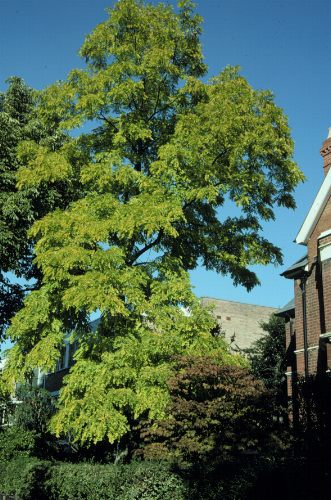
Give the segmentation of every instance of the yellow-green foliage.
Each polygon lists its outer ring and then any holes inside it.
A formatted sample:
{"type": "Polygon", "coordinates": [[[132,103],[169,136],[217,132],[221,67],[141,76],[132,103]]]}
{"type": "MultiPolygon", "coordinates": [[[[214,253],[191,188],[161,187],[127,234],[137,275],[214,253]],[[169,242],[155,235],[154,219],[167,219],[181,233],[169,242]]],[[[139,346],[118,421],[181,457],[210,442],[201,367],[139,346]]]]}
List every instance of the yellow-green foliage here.
{"type": "Polygon", "coordinates": [[[178,12],[165,4],[153,5],[137,0],[118,0],[107,18],[86,39],[80,51],[87,64],[85,69],[73,70],[65,81],[54,84],[41,94],[38,111],[40,120],[47,125],[54,123],[67,130],[92,122],[97,128],[66,143],[56,151],[29,142],[21,145],[19,150],[25,165],[18,172],[19,188],[69,179],[77,186],[75,201],[66,207],[51,212],[33,225],[29,235],[35,244],[36,262],[43,278],[40,289],[31,293],[22,309],[14,319],[8,333],[16,342],[7,367],[8,379],[23,377],[36,365],[44,369],[53,367],[65,334],[74,330],[71,341],[78,341],[75,363],[61,393],[59,410],[51,425],[57,434],[69,431],[79,440],[97,442],[107,436],[112,443],[128,431],[133,420],[146,413],[152,418],[163,416],[168,400],[166,385],[175,355],[208,354],[227,364],[243,363],[242,359],[229,354],[223,341],[210,335],[214,324],[208,312],[202,310],[191,290],[188,271],[201,264],[222,274],[230,274],[234,281],[251,289],[259,280],[248,268],[250,264],[281,262],[281,250],[262,237],[260,221],[274,218],[273,205],[294,206],[292,190],[303,177],[292,159],[293,146],[286,119],[269,92],[254,90],[235,68],[228,68],[207,84],[200,79],[206,72],[199,41],[201,18],[195,15],[190,0],[180,1],[178,12]],[[94,333],[87,327],[88,317],[97,311],[103,316],[99,329],[94,333]],[[237,216],[228,216],[223,210],[225,200],[237,205],[237,216]]]}
{"type": "Polygon", "coordinates": [[[66,380],[66,384],[61,393],[59,411],[52,421],[52,430],[59,435],[65,431],[72,431],[74,425],[76,440],[100,442],[106,435],[111,443],[120,438],[130,430],[130,419],[136,419],[147,414],[151,419],[164,418],[169,402],[169,392],[166,383],[172,373],[175,355],[186,353],[201,355],[207,353],[216,358],[219,363],[244,365],[244,360],[238,356],[231,355],[223,341],[212,337],[206,332],[201,334],[198,330],[200,325],[189,325],[192,321],[178,316],[176,321],[182,323],[179,328],[173,327],[173,331],[154,332],[142,325],[130,333],[126,332],[109,342],[109,348],[95,358],[86,358],[83,353],[84,347],[76,354],[77,361],[66,380]]]}
{"type": "Polygon", "coordinates": [[[18,149],[18,155],[21,160],[26,162],[26,166],[20,168],[17,176],[18,180],[17,184],[19,188],[35,186],[42,182],[53,182],[67,178],[72,172],[71,167],[67,159],[65,154],[67,147],[65,146],[60,150],[56,152],[49,151],[49,149],[43,146],[41,146],[32,141],[27,141],[21,143],[18,149]]]}

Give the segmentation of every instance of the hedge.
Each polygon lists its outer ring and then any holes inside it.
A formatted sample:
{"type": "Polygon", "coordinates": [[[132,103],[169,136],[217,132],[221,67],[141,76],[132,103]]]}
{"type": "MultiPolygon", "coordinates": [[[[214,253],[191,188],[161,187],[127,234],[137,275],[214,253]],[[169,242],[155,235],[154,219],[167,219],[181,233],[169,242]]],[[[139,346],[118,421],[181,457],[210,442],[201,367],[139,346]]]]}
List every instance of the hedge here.
{"type": "Polygon", "coordinates": [[[261,460],[247,457],[247,461],[218,469],[203,472],[198,470],[184,473],[178,474],[174,472],[169,464],[157,462],[137,462],[126,465],[79,463],[75,464],[43,461],[33,457],[19,456],[13,460],[0,463],[0,493],[15,495],[18,500],[165,500],[232,500],[236,499],[247,500],[264,500],[267,494],[268,500],[299,498],[303,500],[314,498],[326,499],[330,497],[323,493],[326,485],[315,479],[321,478],[316,466],[310,474],[312,464],[304,460],[285,461],[277,466],[272,460],[261,460]],[[293,475],[301,480],[297,482],[289,481],[293,475]],[[313,475],[315,481],[310,481],[313,475]]]}
{"type": "Polygon", "coordinates": [[[0,464],[0,493],[16,495],[21,500],[29,499],[70,500],[134,500],[183,500],[187,498],[185,482],[176,474],[170,470],[170,466],[162,463],[144,462],[138,462],[127,465],[116,465],[110,464],[106,465],[83,463],[74,464],[68,463],[52,463],[29,457],[22,456],[8,462],[0,464]]]}
{"type": "Polygon", "coordinates": [[[170,470],[168,465],[160,463],[144,462],[138,462],[127,465],[72,464],[62,463],[51,467],[45,485],[45,491],[49,499],[68,500],[80,499],[97,500],[113,500],[117,499],[126,500],[138,499],[145,500],[181,500],[185,498],[185,488],[183,480],[170,470]]]}
{"type": "Polygon", "coordinates": [[[41,500],[45,498],[43,487],[43,481],[51,465],[50,462],[38,460],[37,458],[20,455],[13,459],[6,462],[0,462],[0,493],[8,495],[15,495],[21,500],[25,500],[36,499],[41,500]]]}
{"type": "Polygon", "coordinates": [[[33,455],[35,450],[36,440],[36,436],[34,432],[25,430],[21,428],[16,426],[12,426],[0,431],[0,462],[7,462],[8,460],[12,460],[19,456],[23,456],[27,457],[33,455]]]}

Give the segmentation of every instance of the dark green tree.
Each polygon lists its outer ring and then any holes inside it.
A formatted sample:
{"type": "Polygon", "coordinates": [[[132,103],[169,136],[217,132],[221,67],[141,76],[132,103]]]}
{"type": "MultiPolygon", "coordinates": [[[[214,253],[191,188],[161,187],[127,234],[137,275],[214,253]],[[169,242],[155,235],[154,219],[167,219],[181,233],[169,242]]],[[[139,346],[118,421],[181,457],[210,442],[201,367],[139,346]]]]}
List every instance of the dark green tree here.
{"type": "MultiPolygon", "coordinates": [[[[30,146],[29,161],[41,162],[45,157],[42,148],[46,151],[56,151],[70,142],[69,137],[58,129],[56,119],[50,124],[45,125],[38,117],[36,111],[39,98],[39,93],[28,87],[21,78],[13,77],[7,81],[8,87],[6,91],[0,94],[0,338],[14,313],[22,307],[24,298],[29,291],[40,288],[42,272],[33,263],[33,240],[27,236],[27,232],[33,222],[57,207],[64,208],[74,196],[70,180],[63,182],[56,182],[56,172],[53,172],[53,179],[50,177],[37,185],[17,188],[17,172],[19,168],[23,168],[27,160],[27,154],[21,155],[18,149],[18,145],[25,141],[26,146],[30,144],[40,145],[39,156],[34,155],[30,146]]],[[[51,167],[56,170],[56,161],[51,167]]]]}
{"type": "Polygon", "coordinates": [[[55,411],[55,406],[49,393],[44,389],[25,385],[18,388],[16,394],[16,402],[12,402],[8,411],[8,420],[10,424],[3,426],[0,432],[0,462],[4,462],[21,455],[29,456],[32,455],[48,458],[56,449],[54,438],[49,432],[49,423],[51,418],[55,411]]]}
{"type": "Polygon", "coordinates": [[[283,318],[272,315],[269,321],[261,324],[262,329],[265,333],[262,337],[255,341],[251,347],[245,351],[249,358],[252,371],[257,378],[263,381],[267,388],[272,390],[279,394],[284,393],[285,374],[286,366],[285,354],[286,350],[285,341],[285,323],[283,318]]]}
{"type": "Polygon", "coordinates": [[[21,402],[16,405],[13,417],[13,421],[15,425],[29,431],[34,431],[41,436],[46,436],[49,430],[48,428],[50,420],[55,411],[55,405],[48,391],[42,388],[32,387],[29,384],[21,387],[17,390],[16,398],[21,402]]]}

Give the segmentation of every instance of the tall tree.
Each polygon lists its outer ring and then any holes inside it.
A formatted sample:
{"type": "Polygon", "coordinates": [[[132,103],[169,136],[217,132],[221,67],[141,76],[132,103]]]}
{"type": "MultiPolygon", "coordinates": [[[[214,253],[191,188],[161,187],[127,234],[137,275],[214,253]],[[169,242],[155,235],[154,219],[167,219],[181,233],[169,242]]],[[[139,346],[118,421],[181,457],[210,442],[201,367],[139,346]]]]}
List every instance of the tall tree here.
{"type": "Polygon", "coordinates": [[[62,131],[58,129],[56,121],[46,126],[37,116],[36,109],[38,98],[38,93],[29,87],[19,77],[13,77],[8,80],[8,87],[6,91],[0,94],[0,338],[8,324],[10,319],[16,311],[22,307],[24,295],[32,289],[39,288],[41,281],[41,271],[32,263],[32,241],[28,238],[27,233],[34,220],[42,217],[56,207],[65,207],[73,192],[67,182],[50,183],[45,179],[37,185],[17,187],[17,170],[25,164],[26,156],[18,154],[18,146],[22,141],[26,141],[26,148],[30,144],[30,155],[28,159],[32,160],[33,150],[32,145],[39,145],[39,157],[34,158],[35,162],[41,162],[45,157],[46,151],[55,151],[63,146],[69,139],[62,131]]]}
{"type": "MultiPolygon", "coordinates": [[[[76,363],[67,379],[54,425],[57,432],[73,430],[81,440],[117,439],[128,430],[128,413],[135,418],[147,411],[151,417],[164,414],[167,401],[166,384],[172,357],[190,352],[228,356],[222,342],[209,333],[214,323],[195,301],[187,273],[199,264],[223,274],[229,273],[236,284],[243,284],[249,289],[259,282],[257,276],[247,267],[251,264],[281,262],[281,251],[261,235],[261,220],[273,220],[275,204],[294,208],[292,190],[303,177],[292,159],[293,144],[284,114],[275,104],[271,92],[254,90],[235,68],[228,68],[206,84],[200,79],[207,73],[200,46],[201,18],[195,14],[190,0],[179,1],[177,13],[171,6],[150,4],[137,0],[119,0],[104,21],[86,39],[80,51],[87,64],[86,69],[72,71],[65,82],[59,82],[44,91],[39,108],[39,117],[47,127],[56,122],[64,129],[78,128],[91,122],[95,129],[76,140],[77,150],[90,159],[76,172],[64,151],[57,153],[56,181],[64,182],[76,175],[83,187],[79,199],[64,210],[56,210],[34,224],[29,234],[35,241],[36,262],[43,275],[42,286],[26,299],[24,308],[14,317],[9,334],[15,342],[7,368],[7,378],[22,377],[35,366],[48,369],[54,366],[65,332],[74,327],[79,346],[75,355],[76,363]],[[94,334],[87,326],[89,314],[99,310],[102,316],[101,327],[94,334]],[[231,203],[237,207],[236,215],[229,215],[227,208],[231,203]]],[[[21,155],[26,158],[26,166],[18,172],[19,186],[26,188],[55,180],[53,164],[37,144],[21,145],[21,155]]]]}

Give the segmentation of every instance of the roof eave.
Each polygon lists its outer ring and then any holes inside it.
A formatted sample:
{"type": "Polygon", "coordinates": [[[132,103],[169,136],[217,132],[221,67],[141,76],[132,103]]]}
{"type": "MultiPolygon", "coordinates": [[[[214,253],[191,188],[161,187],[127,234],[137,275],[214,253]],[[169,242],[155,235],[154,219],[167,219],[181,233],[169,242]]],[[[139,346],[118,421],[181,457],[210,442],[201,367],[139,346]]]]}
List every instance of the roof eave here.
{"type": "Polygon", "coordinates": [[[285,311],[276,312],[275,315],[275,316],[285,318],[294,318],[295,316],[295,307],[292,307],[292,308],[285,311]]]}
{"type": "Polygon", "coordinates": [[[290,315],[295,312],[295,300],[293,297],[288,303],[275,313],[275,317],[276,316],[284,317],[290,315]]]}
{"type": "Polygon", "coordinates": [[[295,243],[303,245],[307,245],[310,236],[319,218],[322,213],[327,202],[331,194],[331,168],[325,177],[325,178],[304,221],[295,239],[295,243]]]}
{"type": "Polygon", "coordinates": [[[305,255],[297,261],[287,269],[280,274],[280,276],[282,276],[288,279],[298,279],[300,278],[307,272],[308,268],[308,260],[307,255],[305,255]]]}
{"type": "Polygon", "coordinates": [[[285,277],[287,279],[300,279],[305,276],[306,276],[307,272],[304,268],[297,268],[297,269],[289,271],[286,271],[281,274],[281,276],[285,277]]]}

